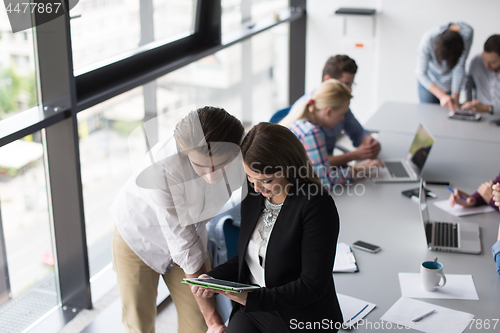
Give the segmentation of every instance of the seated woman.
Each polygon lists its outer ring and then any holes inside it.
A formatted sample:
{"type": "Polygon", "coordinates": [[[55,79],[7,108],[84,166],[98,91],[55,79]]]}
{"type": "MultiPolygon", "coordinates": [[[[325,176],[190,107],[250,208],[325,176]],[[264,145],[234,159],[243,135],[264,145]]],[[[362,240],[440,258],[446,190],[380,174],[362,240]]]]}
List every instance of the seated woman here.
{"type": "Polygon", "coordinates": [[[500,173],[493,181],[486,182],[480,185],[476,192],[471,195],[458,189],[454,189],[455,193],[450,195],[449,201],[452,208],[456,204],[465,207],[471,207],[485,205],[489,204],[490,206],[499,211],[498,205],[495,205],[493,198],[492,185],[500,182],[500,173]],[[466,200],[461,199],[465,198],[466,200]]]}
{"type": "Polygon", "coordinates": [[[251,129],[241,145],[244,166],[248,180],[249,192],[241,205],[241,227],[238,244],[238,254],[228,261],[200,277],[209,277],[258,285],[263,287],[250,293],[233,293],[192,286],[193,293],[200,297],[209,298],[218,292],[236,302],[226,333],[267,332],[271,333],[292,332],[305,323],[316,323],[313,330],[337,331],[343,321],[335,290],[332,276],[339,226],[339,216],[334,202],[327,189],[323,187],[311,166],[303,146],[294,134],[282,126],[269,123],[260,123],[251,129]],[[328,320],[328,329],[320,324],[328,320]]]}
{"type": "Polygon", "coordinates": [[[352,181],[355,176],[360,176],[368,171],[373,167],[379,166],[383,166],[381,162],[377,160],[365,160],[351,167],[331,167],[328,158],[325,137],[321,127],[332,128],[342,120],[349,109],[350,100],[352,96],[349,89],[340,81],[334,79],[330,79],[323,82],[319,88],[314,92],[310,100],[293,108],[288,115],[279,124],[289,127],[292,132],[297,136],[304,146],[311,163],[322,183],[324,185],[331,189],[336,185],[342,185],[352,181]]]}

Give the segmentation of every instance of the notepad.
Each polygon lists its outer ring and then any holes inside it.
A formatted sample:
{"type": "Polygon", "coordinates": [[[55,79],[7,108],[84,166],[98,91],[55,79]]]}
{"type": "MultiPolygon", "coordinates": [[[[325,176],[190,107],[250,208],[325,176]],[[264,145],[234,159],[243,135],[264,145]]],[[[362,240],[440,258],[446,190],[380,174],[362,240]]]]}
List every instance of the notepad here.
{"type": "Polygon", "coordinates": [[[444,299],[478,300],[479,299],[472,276],[472,275],[449,274],[445,274],[447,281],[445,286],[434,291],[426,291],[422,285],[420,273],[399,273],[399,278],[402,296],[404,297],[421,298],[444,299]]]}
{"type": "Polygon", "coordinates": [[[356,263],[356,260],[352,251],[349,245],[345,243],[337,243],[336,254],[334,263],[333,272],[358,272],[358,267],[356,263]]]}
{"type": "Polygon", "coordinates": [[[469,313],[459,311],[416,300],[402,297],[379,319],[384,321],[404,326],[427,333],[460,333],[464,331],[474,317],[474,315],[469,313]],[[414,323],[412,320],[435,309],[434,313],[414,323]]]}
{"type": "Polygon", "coordinates": [[[457,217],[477,214],[493,212],[495,209],[488,205],[486,205],[475,207],[465,207],[458,205],[453,206],[455,207],[450,207],[449,200],[444,200],[435,202],[434,203],[435,206],[457,217]]]}
{"type": "Polygon", "coordinates": [[[344,321],[343,328],[350,328],[363,318],[377,306],[375,304],[368,302],[352,297],[341,294],[337,294],[338,299],[339,303],[342,313],[344,321]]]}

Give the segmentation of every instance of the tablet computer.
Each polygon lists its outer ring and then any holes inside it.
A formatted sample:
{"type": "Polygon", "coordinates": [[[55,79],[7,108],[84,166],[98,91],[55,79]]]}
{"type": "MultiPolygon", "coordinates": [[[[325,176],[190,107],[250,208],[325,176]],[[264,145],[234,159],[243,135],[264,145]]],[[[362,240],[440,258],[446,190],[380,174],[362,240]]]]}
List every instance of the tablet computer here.
{"type": "Polygon", "coordinates": [[[473,121],[477,121],[481,119],[481,115],[480,115],[476,113],[462,112],[449,112],[448,114],[448,118],[453,119],[466,120],[473,121]]]}
{"type": "Polygon", "coordinates": [[[210,278],[184,278],[183,283],[209,288],[226,291],[235,292],[250,292],[257,289],[260,289],[260,287],[241,283],[223,280],[210,278]]]}

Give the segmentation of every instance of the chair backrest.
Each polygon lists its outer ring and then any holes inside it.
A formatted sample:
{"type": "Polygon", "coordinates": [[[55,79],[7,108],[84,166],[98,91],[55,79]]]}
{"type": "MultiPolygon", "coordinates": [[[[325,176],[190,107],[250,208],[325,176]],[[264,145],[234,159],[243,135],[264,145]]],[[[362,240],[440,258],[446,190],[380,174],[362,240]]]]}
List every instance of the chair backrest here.
{"type": "Polygon", "coordinates": [[[287,108],[282,109],[275,112],[273,116],[271,118],[269,122],[276,124],[280,122],[281,120],[287,116],[290,111],[291,107],[287,107],[287,108]]]}
{"type": "Polygon", "coordinates": [[[228,219],[224,221],[223,229],[225,241],[226,249],[227,260],[231,258],[238,252],[238,241],[240,229],[239,227],[234,225],[232,219],[228,219]]]}

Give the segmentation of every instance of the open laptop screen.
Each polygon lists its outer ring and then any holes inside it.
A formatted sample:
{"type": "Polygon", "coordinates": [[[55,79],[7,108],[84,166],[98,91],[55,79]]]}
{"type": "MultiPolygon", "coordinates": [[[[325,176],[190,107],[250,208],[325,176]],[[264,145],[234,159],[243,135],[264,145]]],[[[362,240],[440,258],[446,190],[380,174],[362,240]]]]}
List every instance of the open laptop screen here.
{"type": "Polygon", "coordinates": [[[427,201],[423,183],[422,179],[420,183],[419,200],[419,204],[420,208],[421,218],[425,226],[429,221],[429,215],[427,205],[427,201]]]}
{"type": "Polygon", "coordinates": [[[434,142],[434,140],[430,133],[420,124],[416,134],[413,142],[410,148],[407,158],[411,161],[413,166],[417,168],[417,174],[420,174],[430,151],[434,142]]]}

